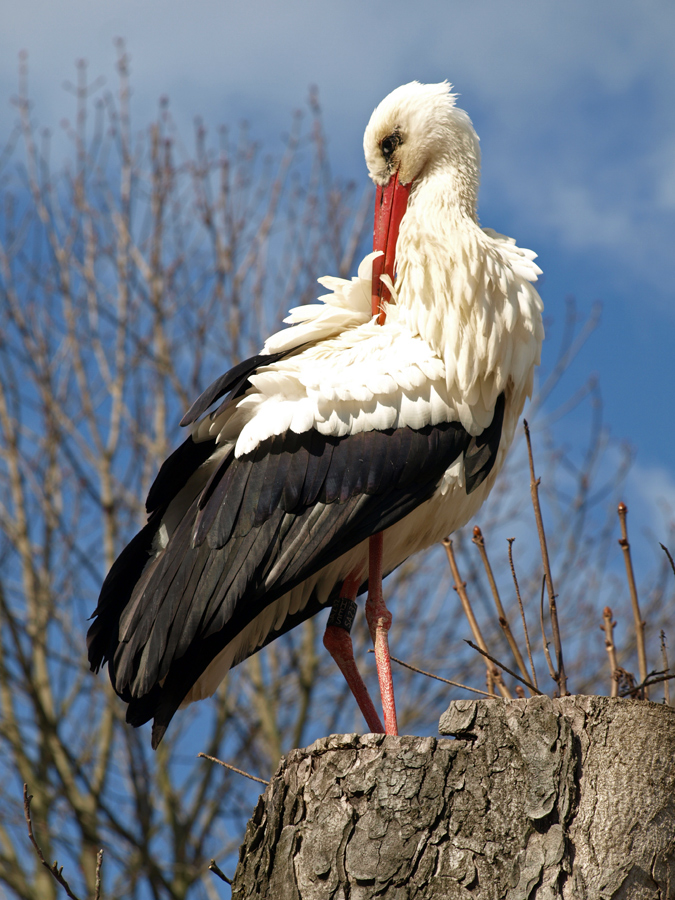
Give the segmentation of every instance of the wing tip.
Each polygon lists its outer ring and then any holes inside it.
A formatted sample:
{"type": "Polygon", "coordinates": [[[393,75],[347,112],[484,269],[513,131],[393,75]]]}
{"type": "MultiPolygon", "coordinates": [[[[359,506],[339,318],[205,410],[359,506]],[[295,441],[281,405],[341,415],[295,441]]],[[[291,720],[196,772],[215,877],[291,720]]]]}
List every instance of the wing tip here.
{"type": "Polygon", "coordinates": [[[167,724],[160,724],[155,721],[152,726],[151,745],[153,750],[157,750],[157,749],[163,738],[167,728],[167,724]]]}

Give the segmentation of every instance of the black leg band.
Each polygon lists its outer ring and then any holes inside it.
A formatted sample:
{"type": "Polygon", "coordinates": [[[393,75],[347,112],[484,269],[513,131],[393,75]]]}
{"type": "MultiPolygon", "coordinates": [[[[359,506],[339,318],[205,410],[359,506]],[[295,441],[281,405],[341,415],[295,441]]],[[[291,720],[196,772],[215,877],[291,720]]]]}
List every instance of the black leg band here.
{"type": "Polygon", "coordinates": [[[340,627],[349,633],[351,629],[355,616],[357,608],[357,604],[351,598],[339,597],[333,602],[331,611],[327,625],[340,627]]]}

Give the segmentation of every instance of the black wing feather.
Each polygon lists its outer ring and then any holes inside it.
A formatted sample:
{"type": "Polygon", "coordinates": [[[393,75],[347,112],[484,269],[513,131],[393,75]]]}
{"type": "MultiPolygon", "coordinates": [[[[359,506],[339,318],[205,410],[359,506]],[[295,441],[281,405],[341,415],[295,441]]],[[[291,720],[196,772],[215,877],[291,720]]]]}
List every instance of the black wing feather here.
{"type": "Polygon", "coordinates": [[[129,598],[140,579],[150,556],[153,539],[158,526],[158,515],[153,515],[145,526],[122,551],[111,568],[104,582],[99,596],[97,608],[93,615],[94,621],[87,632],[87,645],[90,665],[93,672],[98,672],[105,660],[110,659],[118,642],[118,631],[120,614],[119,605],[119,598],[129,598]]]}
{"type": "Polygon", "coordinates": [[[465,479],[467,495],[479,486],[491,472],[495,462],[502,432],[505,403],[504,393],[501,393],[497,400],[492,422],[479,436],[472,438],[465,454],[465,479]]]}
{"type": "Polygon", "coordinates": [[[257,369],[274,363],[301,350],[307,345],[303,344],[296,347],[275,353],[267,354],[261,353],[242,361],[214,381],[194,402],[181,420],[180,425],[185,426],[191,425],[219,399],[229,392],[228,402],[243,393],[248,385],[250,376],[254,374],[257,369]]]}
{"type": "Polygon", "coordinates": [[[210,549],[206,543],[197,548],[185,587],[183,598],[184,602],[178,605],[168,633],[161,661],[159,680],[165,677],[172,661],[177,652],[178,645],[182,634],[187,630],[187,624],[197,597],[196,588],[207,566],[212,559],[210,549]]]}
{"type": "Polygon", "coordinates": [[[287,512],[293,512],[297,507],[302,493],[309,460],[309,455],[305,446],[301,445],[301,435],[294,435],[296,440],[289,442],[289,446],[285,453],[289,461],[280,504],[282,509],[287,512]]]}
{"type": "Polygon", "coordinates": [[[344,470],[339,493],[339,502],[344,503],[353,495],[363,492],[362,487],[366,477],[365,436],[364,431],[354,435],[348,444],[344,462],[344,470]]]}
{"type": "Polygon", "coordinates": [[[317,500],[322,489],[331,464],[333,452],[340,439],[334,437],[321,435],[318,431],[311,430],[306,445],[309,455],[308,466],[300,502],[305,506],[312,506],[317,500]]]}
{"type": "Polygon", "coordinates": [[[284,434],[279,434],[273,440],[270,448],[264,480],[258,501],[254,521],[254,525],[258,527],[265,521],[279,505],[291,459],[288,454],[284,452],[284,434]]]}
{"type": "Polygon", "coordinates": [[[208,440],[196,442],[190,436],[163,463],[155,480],[149,491],[146,503],[146,510],[149,515],[159,508],[165,508],[168,504],[185,485],[190,477],[211,455],[215,447],[215,440],[208,440]]]}
{"type": "MultiPolygon", "coordinates": [[[[444,423],[419,429],[402,428],[368,432],[337,438],[312,430],[299,436],[291,432],[265,440],[250,454],[222,461],[218,478],[211,481],[172,535],[160,558],[141,573],[157,523],[147,525],[117,561],[128,553],[133,573],[125,582],[114,565],[105,586],[96,616],[106,613],[104,600],[116,580],[125,587],[127,600],[117,604],[117,624],[104,652],[94,657],[94,662],[108,658],[115,689],[129,702],[128,720],[136,724],[154,717],[153,744],[157,743],[185,695],[215,657],[271,603],[364,540],[396,523],[432,495],[444,471],[464,453],[468,493],[476,488],[492,469],[500,441],[504,407],[503,394],[498,401],[493,422],[479,438],[472,438],[459,423],[444,423]],[[127,588],[135,574],[137,590],[127,588]]],[[[294,624],[318,611],[318,599],[312,598],[305,609],[288,618],[294,624]]],[[[95,642],[102,626],[97,618],[90,631],[95,642]]],[[[268,640],[288,629],[285,622],[268,640]]]]}
{"type": "MultiPolygon", "coordinates": [[[[380,490],[385,474],[387,463],[389,448],[386,442],[379,442],[369,441],[368,446],[368,457],[369,463],[366,487],[366,493],[369,495],[376,495],[380,490]]],[[[392,434],[391,429],[388,434],[392,434]]]]}
{"type": "Polygon", "coordinates": [[[198,506],[199,510],[203,509],[206,503],[218,486],[221,479],[228,469],[229,459],[226,455],[216,467],[206,484],[200,495],[198,506]]]}
{"type": "MultiPolygon", "coordinates": [[[[249,457],[231,461],[233,470],[249,463],[250,468],[236,526],[227,544],[217,549],[219,561],[206,569],[196,588],[206,620],[217,614],[219,628],[239,617],[243,623],[234,630],[234,635],[272,601],[370,535],[389,526],[430,496],[444,470],[468,445],[469,437],[457,422],[435,427],[445,433],[437,459],[428,459],[430,426],[420,431],[399,429],[387,432],[368,432],[363,439],[363,459],[385,460],[389,485],[380,495],[352,494],[347,502],[338,502],[348,470],[352,469],[354,483],[363,477],[353,469],[349,437],[339,440],[333,448],[332,459],[320,501],[325,511],[309,531],[305,527],[307,518],[317,518],[311,506],[298,513],[285,513],[280,507],[260,528],[253,525],[253,501],[262,488],[273,439],[262,443],[249,457]],[[273,585],[262,576],[270,561],[270,531],[277,532],[283,515],[292,516],[290,527],[276,549],[276,573],[273,585]],[[296,543],[291,559],[283,550],[299,536],[303,537],[301,554],[296,543]],[[247,596],[245,617],[240,612],[240,599],[247,596]],[[427,457],[427,471],[416,462],[427,457]],[[285,566],[279,567],[279,555],[285,555],[285,566]],[[409,476],[401,480],[407,469],[409,476]]],[[[135,624],[139,640],[120,656],[117,668],[120,688],[126,687],[131,659],[138,660],[141,648],[148,640],[148,628],[169,628],[175,614],[176,594],[187,581],[180,574],[181,566],[193,570],[192,556],[198,548],[185,546],[190,524],[182,523],[172,537],[166,552],[172,563],[157,568],[145,590],[149,600],[145,622],[135,624]],[[166,585],[165,604],[160,612],[162,584],[166,585]]],[[[200,634],[185,625],[176,649],[177,658],[200,634]]],[[[132,694],[138,695],[138,676],[132,676],[132,694]]],[[[224,512],[221,505],[212,530],[219,531],[219,517],[224,512]]],[[[293,435],[289,443],[296,448],[302,436],[293,435]]],[[[156,653],[142,661],[151,668],[156,653]]],[[[146,690],[148,677],[139,679],[146,690]]],[[[205,509],[216,500],[216,491],[205,509]]]]}
{"type": "Polygon", "coordinates": [[[212,549],[218,549],[225,546],[231,536],[234,528],[253,464],[251,459],[240,460],[236,459],[231,462],[231,474],[227,481],[223,478],[220,487],[215,492],[203,512],[205,522],[210,514],[215,511],[214,527],[207,529],[204,523],[201,533],[195,537],[195,543],[200,540],[203,533],[212,549]]]}
{"type": "Polygon", "coordinates": [[[266,441],[260,444],[253,453],[252,465],[245,492],[242,499],[236,523],[232,533],[236,537],[247,535],[254,525],[260,495],[262,491],[267,470],[270,464],[270,442],[266,441]]]}

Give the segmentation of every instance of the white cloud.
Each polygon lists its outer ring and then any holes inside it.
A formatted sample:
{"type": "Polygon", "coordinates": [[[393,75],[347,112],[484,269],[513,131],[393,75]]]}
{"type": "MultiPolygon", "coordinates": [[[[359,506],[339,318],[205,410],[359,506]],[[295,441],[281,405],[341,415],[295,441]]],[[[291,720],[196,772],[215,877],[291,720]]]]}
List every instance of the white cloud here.
{"type": "Polygon", "coordinates": [[[239,97],[249,105],[288,108],[303,96],[309,83],[317,82],[341,124],[359,133],[372,106],[401,80],[449,77],[467,99],[475,98],[518,128],[531,119],[554,115],[567,92],[579,93],[578,80],[587,81],[589,93],[602,89],[620,93],[650,70],[672,78],[675,64],[671,50],[675,23],[675,7],[649,2],[639,6],[625,0],[569,0],[563,5],[555,0],[478,0],[469,4],[459,0],[422,0],[413,11],[406,0],[388,3],[386,8],[351,0],[329,2],[253,0],[246,4],[209,0],[117,0],[27,0],[6,6],[0,38],[0,76],[4,84],[13,82],[17,51],[24,46],[31,52],[34,88],[58,103],[60,84],[72,72],[72,60],[85,55],[95,70],[110,70],[112,38],[126,36],[133,60],[136,91],[154,101],[162,93],[189,95],[193,110],[206,102],[215,112],[219,98],[239,97]]]}

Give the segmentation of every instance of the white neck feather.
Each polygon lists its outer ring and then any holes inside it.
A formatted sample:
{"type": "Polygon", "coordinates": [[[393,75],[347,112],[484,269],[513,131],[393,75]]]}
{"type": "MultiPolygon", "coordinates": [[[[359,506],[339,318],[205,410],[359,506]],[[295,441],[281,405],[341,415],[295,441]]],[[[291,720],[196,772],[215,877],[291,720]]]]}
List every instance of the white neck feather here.
{"type": "Polygon", "coordinates": [[[396,255],[397,263],[397,304],[409,313],[405,316],[407,324],[422,337],[444,358],[448,343],[456,343],[455,313],[470,302],[475,292],[475,272],[481,253],[482,233],[476,222],[474,173],[445,167],[434,173],[428,173],[413,189],[407,211],[401,223],[396,255]]]}
{"type": "Polygon", "coordinates": [[[447,165],[437,172],[425,173],[413,193],[401,224],[397,248],[396,304],[390,314],[427,342],[445,363],[448,390],[453,385],[470,404],[478,391],[483,391],[485,400],[504,389],[511,380],[517,388],[530,389],[532,365],[537,362],[543,333],[541,321],[541,299],[529,283],[536,280],[540,271],[533,261],[535,254],[516,247],[514,240],[478,227],[475,210],[477,170],[447,165]]]}

